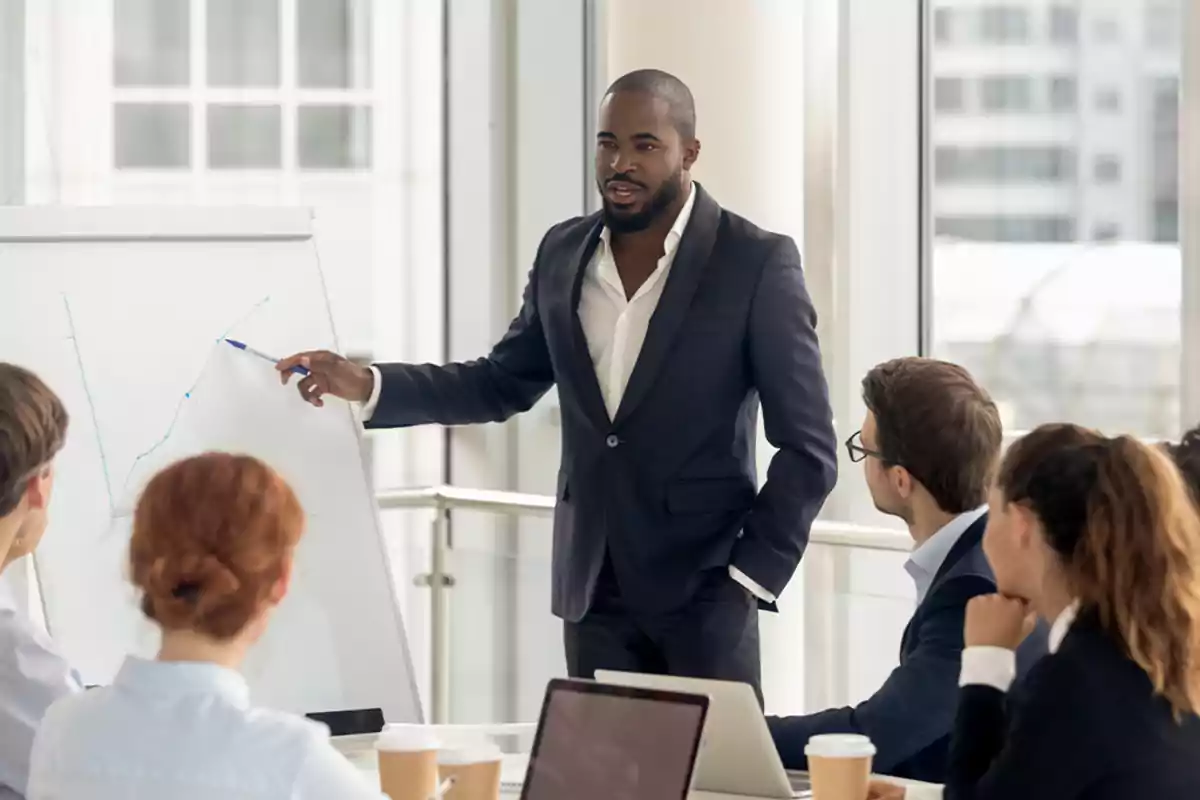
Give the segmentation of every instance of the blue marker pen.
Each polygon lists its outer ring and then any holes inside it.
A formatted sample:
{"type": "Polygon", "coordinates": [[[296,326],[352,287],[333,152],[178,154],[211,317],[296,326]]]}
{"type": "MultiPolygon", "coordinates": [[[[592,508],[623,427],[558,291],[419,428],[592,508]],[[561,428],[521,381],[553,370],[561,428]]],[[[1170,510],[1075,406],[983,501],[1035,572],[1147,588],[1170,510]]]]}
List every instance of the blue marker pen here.
{"type": "MultiPolygon", "coordinates": [[[[249,346],[242,342],[235,340],[226,338],[224,341],[234,347],[271,362],[273,364],[277,364],[279,360],[249,346]]],[[[291,372],[304,376],[309,376],[309,370],[302,366],[296,366],[291,368],[291,372]]]]}

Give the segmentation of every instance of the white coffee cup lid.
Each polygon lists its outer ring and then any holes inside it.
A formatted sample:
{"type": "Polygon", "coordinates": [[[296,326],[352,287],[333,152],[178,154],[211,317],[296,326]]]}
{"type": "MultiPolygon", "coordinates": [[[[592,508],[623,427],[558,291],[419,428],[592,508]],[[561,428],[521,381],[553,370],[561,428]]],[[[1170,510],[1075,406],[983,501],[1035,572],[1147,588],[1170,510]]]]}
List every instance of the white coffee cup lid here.
{"type": "Polygon", "coordinates": [[[455,766],[494,762],[502,760],[503,756],[502,752],[497,745],[490,743],[480,743],[478,744],[443,748],[438,751],[438,763],[442,765],[455,766]]]}
{"type": "Polygon", "coordinates": [[[868,737],[855,734],[822,734],[810,737],[805,749],[806,756],[811,757],[842,758],[854,758],[874,756],[877,749],[868,737]]]}
{"type": "Polygon", "coordinates": [[[375,745],[376,749],[381,751],[412,752],[434,750],[439,749],[440,743],[435,731],[424,725],[388,725],[377,737],[375,745]]]}

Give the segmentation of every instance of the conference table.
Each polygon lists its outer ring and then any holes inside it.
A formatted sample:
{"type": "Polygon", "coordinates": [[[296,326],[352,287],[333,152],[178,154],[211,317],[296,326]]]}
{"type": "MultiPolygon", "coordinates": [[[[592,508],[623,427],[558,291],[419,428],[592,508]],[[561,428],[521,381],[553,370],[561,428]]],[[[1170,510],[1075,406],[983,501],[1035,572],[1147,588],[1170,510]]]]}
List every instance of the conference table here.
{"type": "MultiPolygon", "coordinates": [[[[377,760],[369,738],[355,736],[352,744],[342,743],[334,739],[335,746],[376,785],[379,781],[377,760]]],[[[502,767],[502,785],[501,798],[518,798],[520,794],[520,784],[524,777],[528,761],[528,755],[505,755],[502,767]]],[[[907,791],[905,800],[941,800],[942,794],[941,786],[880,776],[881,779],[905,786],[907,791]]],[[[689,800],[766,800],[742,795],[732,795],[694,790],[689,795],[689,800]]]]}

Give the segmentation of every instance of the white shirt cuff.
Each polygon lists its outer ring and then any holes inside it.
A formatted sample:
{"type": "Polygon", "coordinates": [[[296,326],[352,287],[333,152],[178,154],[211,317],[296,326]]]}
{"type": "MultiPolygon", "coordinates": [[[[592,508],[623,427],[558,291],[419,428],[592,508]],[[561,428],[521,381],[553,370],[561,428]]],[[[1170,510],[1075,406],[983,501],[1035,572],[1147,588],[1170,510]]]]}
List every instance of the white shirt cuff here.
{"type": "Polygon", "coordinates": [[[1006,648],[991,646],[973,646],[965,648],[962,654],[962,661],[959,686],[978,685],[990,686],[1006,693],[1016,678],[1016,656],[1014,651],[1006,648]]]}
{"type": "Polygon", "coordinates": [[[375,365],[370,365],[369,368],[373,376],[373,386],[371,394],[367,401],[362,405],[360,414],[363,422],[369,421],[373,416],[380,397],[382,385],[382,376],[380,371],[375,365]]]}
{"type": "Polygon", "coordinates": [[[775,603],[777,598],[773,595],[734,566],[729,565],[729,574],[731,578],[740,584],[758,599],[766,603],[775,603]]]}

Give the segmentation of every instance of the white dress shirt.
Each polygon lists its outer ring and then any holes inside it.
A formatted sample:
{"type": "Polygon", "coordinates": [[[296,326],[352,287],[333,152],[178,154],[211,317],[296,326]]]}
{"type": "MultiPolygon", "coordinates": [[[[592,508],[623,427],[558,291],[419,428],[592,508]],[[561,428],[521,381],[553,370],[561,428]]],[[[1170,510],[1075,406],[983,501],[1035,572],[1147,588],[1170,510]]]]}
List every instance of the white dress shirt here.
{"type": "Polygon", "coordinates": [[[954,546],[964,533],[986,513],[987,506],[959,514],[914,549],[905,564],[905,569],[913,580],[916,587],[918,604],[924,600],[938,571],[954,546]]]}
{"type": "Polygon", "coordinates": [[[30,800],[262,800],[384,800],[383,794],[331,746],[326,727],[294,715],[250,707],[247,683],[239,673],[210,663],[159,662],[128,658],[110,687],[93,689],[58,702],[48,712],[34,744],[29,791],[30,800]]]}
{"type": "Polygon", "coordinates": [[[58,699],[84,689],[80,677],[58,653],[45,631],[31,622],[17,607],[7,586],[0,586],[0,800],[18,800],[25,796],[28,784],[30,755],[36,732],[48,708],[58,699]]]}
{"type": "MultiPolygon", "coordinates": [[[[659,302],[680,242],[691,217],[696,197],[696,188],[693,182],[686,201],[664,241],[664,253],[658,260],[656,269],[628,299],[611,247],[611,233],[607,227],[602,230],[600,241],[583,275],[578,314],[609,418],[614,419],[644,342],[650,322],[659,302]]],[[[762,601],[771,603],[776,600],[774,595],[731,565],[729,571],[731,577],[762,601]]],[[[378,402],[382,380],[379,370],[371,366],[374,378],[373,392],[361,411],[363,418],[369,421],[378,402]]]]}
{"type": "MultiPolygon", "coordinates": [[[[975,685],[987,685],[1005,692],[1010,688],[1016,677],[1016,655],[1014,650],[992,646],[973,646],[964,649],[960,677],[960,686],[975,685]]],[[[1053,622],[1047,636],[1048,653],[1053,654],[1057,652],[1075,620],[1080,606],[1077,601],[1066,607],[1053,622]]]]}

